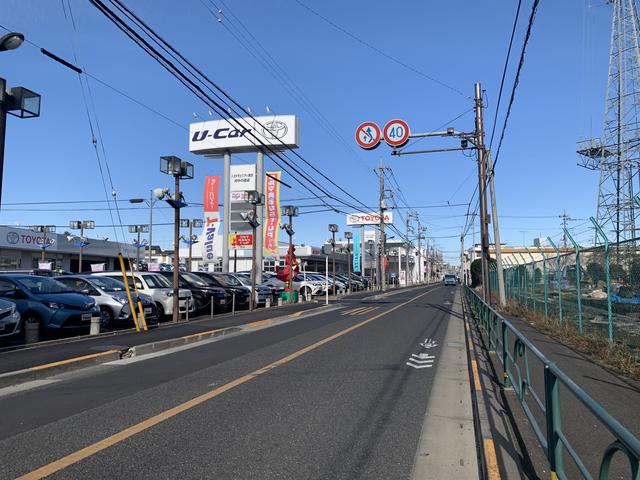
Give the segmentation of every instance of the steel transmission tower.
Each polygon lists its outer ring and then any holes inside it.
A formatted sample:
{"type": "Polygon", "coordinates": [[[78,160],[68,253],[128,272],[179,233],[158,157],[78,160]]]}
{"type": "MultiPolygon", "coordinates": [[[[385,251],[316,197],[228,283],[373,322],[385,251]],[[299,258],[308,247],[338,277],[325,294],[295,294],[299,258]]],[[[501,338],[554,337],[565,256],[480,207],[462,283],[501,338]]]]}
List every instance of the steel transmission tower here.
{"type": "MultiPolygon", "coordinates": [[[[639,120],[640,94],[640,68],[639,25],[635,0],[608,0],[613,6],[610,53],[603,133],[602,138],[583,141],[578,144],[579,165],[586,168],[600,171],[597,213],[597,220],[606,232],[613,232],[609,238],[618,242],[635,238],[637,217],[640,211],[634,207],[634,194],[640,193],[640,124],[639,120]]],[[[600,243],[596,235],[596,243],[600,243]]]]}

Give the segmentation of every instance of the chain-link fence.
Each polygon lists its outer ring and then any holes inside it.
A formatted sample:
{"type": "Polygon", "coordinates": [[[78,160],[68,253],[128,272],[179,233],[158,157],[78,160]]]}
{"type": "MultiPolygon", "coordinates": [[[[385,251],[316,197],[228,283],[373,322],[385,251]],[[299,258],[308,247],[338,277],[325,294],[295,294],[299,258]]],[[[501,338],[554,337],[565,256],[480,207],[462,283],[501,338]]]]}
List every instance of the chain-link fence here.
{"type": "MultiPolygon", "coordinates": [[[[576,244],[570,248],[558,248],[554,244],[550,247],[505,250],[503,254],[503,272],[507,299],[515,300],[523,307],[557,319],[561,323],[569,322],[584,334],[595,334],[627,345],[636,352],[640,352],[640,238],[630,241],[588,248],[582,248],[576,244]]],[[[497,269],[491,264],[491,282],[494,293],[498,287],[497,269]]]]}

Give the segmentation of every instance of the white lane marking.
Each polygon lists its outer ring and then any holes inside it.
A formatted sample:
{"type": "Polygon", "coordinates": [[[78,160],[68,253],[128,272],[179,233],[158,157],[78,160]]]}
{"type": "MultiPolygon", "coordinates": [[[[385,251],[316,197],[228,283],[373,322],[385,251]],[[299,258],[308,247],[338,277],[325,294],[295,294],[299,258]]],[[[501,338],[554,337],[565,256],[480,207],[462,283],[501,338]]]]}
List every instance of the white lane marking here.
{"type": "Polygon", "coordinates": [[[434,359],[429,359],[423,360],[412,358],[411,358],[407,361],[409,362],[421,365],[424,364],[433,363],[434,361],[434,359]]]}
{"type": "Polygon", "coordinates": [[[40,380],[35,380],[0,388],[0,397],[4,397],[10,395],[26,391],[58,382],[60,380],[42,379],[40,380]]]}

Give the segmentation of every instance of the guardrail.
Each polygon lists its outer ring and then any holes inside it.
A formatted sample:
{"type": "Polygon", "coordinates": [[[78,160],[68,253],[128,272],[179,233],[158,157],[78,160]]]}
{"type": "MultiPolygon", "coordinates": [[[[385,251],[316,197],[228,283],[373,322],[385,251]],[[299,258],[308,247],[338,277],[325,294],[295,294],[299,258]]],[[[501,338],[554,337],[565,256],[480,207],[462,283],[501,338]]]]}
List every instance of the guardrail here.
{"type": "MultiPolygon", "coordinates": [[[[464,290],[467,301],[473,312],[476,323],[487,339],[489,350],[497,354],[503,368],[503,387],[512,388],[518,401],[521,405],[548,460],[551,480],[575,478],[567,476],[564,462],[565,452],[569,455],[582,478],[608,480],[613,458],[617,452],[622,452],[629,460],[629,472],[633,480],[640,480],[640,441],[553,363],[511,323],[478,296],[473,290],[465,286],[464,290]],[[578,408],[574,403],[561,405],[560,387],[571,394],[572,398],[589,411],[610,433],[614,440],[608,444],[600,456],[598,477],[592,476],[584,462],[563,431],[563,424],[561,412],[569,407],[578,408]],[[533,361],[537,361],[542,372],[543,382],[532,381],[536,375],[540,376],[540,371],[533,371],[533,361]]],[[[590,462],[594,461],[594,451],[588,453],[590,462]]],[[[634,405],[628,405],[631,410],[638,407],[634,405]]],[[[630,478],[625,476],[615,478],[630,478]]]]}

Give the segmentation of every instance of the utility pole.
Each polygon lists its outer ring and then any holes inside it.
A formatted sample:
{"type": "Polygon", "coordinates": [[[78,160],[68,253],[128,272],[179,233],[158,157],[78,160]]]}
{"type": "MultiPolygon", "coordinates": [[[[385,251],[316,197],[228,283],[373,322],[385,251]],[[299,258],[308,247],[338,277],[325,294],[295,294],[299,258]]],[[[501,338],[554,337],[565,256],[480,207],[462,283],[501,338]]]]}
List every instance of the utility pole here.
{"type": "Polygon", "coordinates": [[[461,274],[460,276],[460,280],[463,285],[466,285],[466,275],[464,257],[464,236],[465,235],[461,234],[460,239],[460,249],[461,247],[460,254],[460,270],[461,274]]]}
{"type": "Polygon", "coordinates": [[[481,250],[482,278],[482,286],[483,298],[486,302],[490,302],[489,267],[489,243],[488,226],[489,220],[487,212],[486,179],[486,152],[484,142],[483,106],[481,84],[476,82],[475,87],[475,144],[477,152],[480,216],[481,250]]]}
{"type": "Polygon", "coordinates": [[[488,162],[491,166],[489,174],[489,183],[492,211],[492,219],[495,247],[498,287],[498,304],[503,307],[506,303],[506,296],[503,273],[503,269],[501,249],[501,244],[499,226],[499,221],[497,211],[497,207],[494,183],[494,176],[493,163],[489,155],[488,162]]]}
{"type": "Polygon", "coordinates": [[[381,159],[379,170],[379,184],[380,188],[379,205],[379,211],[380,221],[379,225],[380,231],[380,241],[379,264],[379,284],[382,291],[386,290],[385,242],[386,243],[384,227],[384,212],[386,208],[386,204],[384,196],[384,168],[381,159]]]}
{"type": "Polygon", "coordinates": [[[421,240],[424,238],[423,233],[423,228],[425,228],[420,225],[419,219],[418,222],[418,282],[420,285],[423,281],[422,274],[422,259],[421,244],[421,240]]]}

